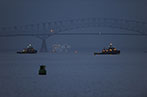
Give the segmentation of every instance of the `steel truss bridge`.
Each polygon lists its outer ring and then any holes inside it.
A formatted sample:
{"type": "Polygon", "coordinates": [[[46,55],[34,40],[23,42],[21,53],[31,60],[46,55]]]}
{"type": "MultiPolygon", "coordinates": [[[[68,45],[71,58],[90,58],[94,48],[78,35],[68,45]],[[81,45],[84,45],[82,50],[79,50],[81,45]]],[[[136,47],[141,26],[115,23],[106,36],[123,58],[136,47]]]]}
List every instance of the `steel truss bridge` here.
{"type": "Polygon", "coordinates": [[[73,19],[69,20],[55,21],[43,23],[33,24],[19,26],[9,27],[1,27],[0,30],[0,37],[12,37],[29,36],[33,36],[38,38],[42,40],[42,45],[40,51],[43,52],[47,52],[46,40],[51,36],[56,35],[130,35],[143,36],[147,36],[147,22],[132,20],[123,19],[109,18],[83,18],[79,19],[73,19]],[[70,31],[76,29],[86,28],[90,28],[91,27],[104,27],[113,28],[117,29],[126,30],[127,32],[127,33],[105,33],[100,32],[96,33],[69,33],[65,31],[70,31]],[[134,32],[132,33],[128,33],[128,32],[128,31],[134,32]]]}

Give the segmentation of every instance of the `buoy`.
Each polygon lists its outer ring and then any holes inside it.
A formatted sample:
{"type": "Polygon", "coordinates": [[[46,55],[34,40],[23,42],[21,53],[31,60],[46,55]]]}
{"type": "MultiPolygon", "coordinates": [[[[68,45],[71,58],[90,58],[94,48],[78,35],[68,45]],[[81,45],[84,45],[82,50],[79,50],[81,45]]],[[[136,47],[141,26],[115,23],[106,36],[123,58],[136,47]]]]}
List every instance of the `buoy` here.
{"type": "Polygon", "coordinates": [[[39,75],[46,75],[46,73],[47,73],[45,68],[46,66],[45,65],[41,65],[39,71],[39,75]]]}

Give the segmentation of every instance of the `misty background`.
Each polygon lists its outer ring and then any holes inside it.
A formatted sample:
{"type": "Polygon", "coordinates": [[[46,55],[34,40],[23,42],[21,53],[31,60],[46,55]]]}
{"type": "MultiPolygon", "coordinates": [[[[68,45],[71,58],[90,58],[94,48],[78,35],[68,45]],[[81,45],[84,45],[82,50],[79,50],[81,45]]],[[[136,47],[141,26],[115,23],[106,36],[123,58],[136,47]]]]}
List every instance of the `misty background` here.
{"type": "MultiPolygon", "coordinates": [[[[147,12],[146,14],[147,5],[146,7],[147,1],[143,0],[139,1],[139,0],[89,0],[37,0],[0,0],[0,27],[5,27],[18,26],[28,24],[35,24],[45,22],[74,19],[81,18],[99,17],[104,18],[110,18],[125,19],[142,21],[146,22],[147,20],[147,12]]],[[[84,49],[94,48],[102,48],[112,42],[117,48],[124,49],[127,47],[131,49],[137,48],[138,49],[146,49],[147,45],[145,44],[146,38],[147,37],[141,36],[89,36],[53,36],[48,38],[47,43],[49,49],[51,45],[55,43],[68,43],[72,45],[72,47],[84,49]]],[[[2,50],[15,50],[21,49],[25,47],[30,43],[32,43],[35,48],[39,49],[41,44],[41,40],[35,37],[1,37],[0,40],[0,44],[2,45],[0,48],[2,50]]],[[[96,28],[76,29],[69,32],[89,32],[125,32],[132,33],[125,30],[115,29],[103,27],[100,27],[96,28]]]]}
{"type": "MultiPolygon", "coordinates": [[[[0,37],[0,96],[3,97],[147,97],[147,78],[146,76],[147,72],[146,68],[147,68],[146,62],[147,54],[143,52],[146,51],[147,52],[147,43],[146,45],[147,38],[146,36],[118,35],[112,35],[108,36],[103,35],[75,36],[54,35],[47,39],[47,46],[50,52],[52,44],[67,44],[71,45],[71,51],[68,53],[52,53],[22,54],[17,54],[16,52],[21,50],[31,43],[35,49],[39,50],[41,46],[41,39],[34,37],[30,36],[26,37],[0,37]],[[121,53],[118,55],[100,55],[94,56],[93,53],[101,51],[103,48],[108,46],[111,41],[115,48],[120,50],[121,53]],[[46,66],[47,75],[39,75],[38,73],[41,64],[46,66]],[[78,53],[74,53],[75,50],[78,53]]],[[[35,25],[39,23],[47,23],[51,21],[66,20],[88,18],[96,17],[101,18],[113,18],[127,20],[134,20],[138,21],[147,22],[147,11],[146,13],[147,5],[147,0],[0,0],[0,27],[10,27],[34,24],[35,25]]],[[[96,28],[92,27],[88,28],[75,29],[70,31],[66,31],[65,33],[95,33],[99,32],[104,33],[140,33],[136,32],[123,30],[104,27],[98,27],[96,28]]],[[[10,34],[15,34],[15,31],[11,32],[3,32],[0,28],[0,35],[3,34],[7,35],[10,34]]],[[[17,34],[26,34],[23,32],[17,32],[17,34]]],[[[37,32],[31,32],[32,33],[39,33],[37,32]]],[[[29,32],[25,32],[28,34],[29,32]]]]}

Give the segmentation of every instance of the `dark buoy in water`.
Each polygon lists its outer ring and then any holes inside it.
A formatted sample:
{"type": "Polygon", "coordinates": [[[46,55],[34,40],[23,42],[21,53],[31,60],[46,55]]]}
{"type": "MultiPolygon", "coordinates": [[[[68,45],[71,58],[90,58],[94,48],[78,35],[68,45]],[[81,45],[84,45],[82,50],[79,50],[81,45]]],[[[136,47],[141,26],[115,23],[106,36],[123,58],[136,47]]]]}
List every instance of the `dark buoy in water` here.
{"type": "Polygon", "coordinates": [[[39,71],[39,75],[46,75],[46,72],[45,65],[41,65],[39,71]]]}

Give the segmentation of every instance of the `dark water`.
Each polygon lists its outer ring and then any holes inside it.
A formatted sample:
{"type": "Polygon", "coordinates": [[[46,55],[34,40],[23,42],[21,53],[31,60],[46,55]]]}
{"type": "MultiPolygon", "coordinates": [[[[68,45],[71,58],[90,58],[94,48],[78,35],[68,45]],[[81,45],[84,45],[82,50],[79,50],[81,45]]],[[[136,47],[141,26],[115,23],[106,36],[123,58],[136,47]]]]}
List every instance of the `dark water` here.
{"type": "Polygon", "coordinates": [[[55,54],[43,53],[39,53],[35,55],[21,55],[10,52],[8,53],[0,53],[0,87],[1,87],[0,91],[1,97],[147,97],[147,92],[146,94],[147,86],[147,78],[146,76],[147,72],[146,67],[147,69],[147,54],[142,52],[130,53],[124,52],[119,55],[95,56],[91,53],[87,52],[88,53],[80,53],[76,54],[72,53],[62,54],[63,53],[55,54]],[[38,75],[39,65],[46,65],[47,75],[43,76],[38,75]]]}

